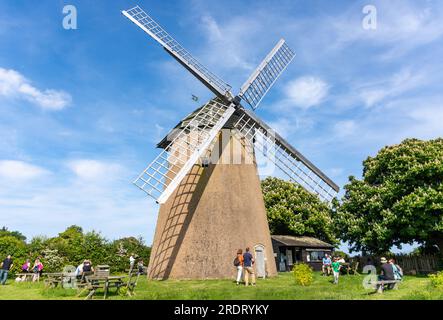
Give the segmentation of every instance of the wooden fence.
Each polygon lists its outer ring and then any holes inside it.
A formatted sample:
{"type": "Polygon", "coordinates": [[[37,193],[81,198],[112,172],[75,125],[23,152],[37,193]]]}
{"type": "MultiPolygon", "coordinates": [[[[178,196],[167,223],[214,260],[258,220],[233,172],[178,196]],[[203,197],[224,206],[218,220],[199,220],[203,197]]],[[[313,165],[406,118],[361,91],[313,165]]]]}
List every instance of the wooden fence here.
{"type": "MultiPolygon", "coordinates": [[[[392,257],[396,259],[396,263],[402,268],[405,274],[426,274],[435,272],[442,268],[441,263],[439,256],[435,255],[396,255],[394,256],[386,256],[387,259],[392,258],[392,257]]],[[[379,268],[380,264],[380,256],[364,256],[362,257],[358,257],[359,263],[360,268],[363,268],[365,265],[372,264],[379,268]]]]}

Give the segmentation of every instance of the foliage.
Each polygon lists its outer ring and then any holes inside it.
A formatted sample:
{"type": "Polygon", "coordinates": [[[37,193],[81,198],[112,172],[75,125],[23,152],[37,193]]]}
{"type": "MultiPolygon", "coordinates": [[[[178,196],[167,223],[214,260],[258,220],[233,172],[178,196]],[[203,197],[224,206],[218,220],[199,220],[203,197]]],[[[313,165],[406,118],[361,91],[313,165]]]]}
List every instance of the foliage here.
{"type": "Polygon", "coordinates": [[[340,257],[346,259],[344,260],[348,260],[350,258],[349,255],[342,251],[336,250],[335,250],[332,255],[335,257],[340,257]]]}
{"type": "Polygon", "coordinates": [[[60,272],[63,268],[66,265],[65,260],[62,256],[61,257],[56,249],[45,248],[40,252],[42,253],[41,260],[44,266],[44,271],[47,272],[60,272]]]}
{"type": "Polygon", "coordinates": [[[443,289],[443,271],[441,271],[434,274],[429,275],[430,281],[431,281],[431,285],[436,288],[443,289]]]}
{"type": "Polygon", "coordinates": [[[331,209],[315,195],[307,191],[299,185],[276,178],[269,177],[261,182],[270,230],[272,234],[279,234],[299,236],[310,236],[315,237],[335,245],[337,241],[334,235],[332,226],[331,209]]]}
{"type": "Polygon", "coordinates": [[[33,263],[36,258],[40,258],[44,266],[44,272],[60,272],[64,266],[69,265],[77,266],[85,259],[91,260],[93,265],[104,264],[110,265],[113,272],[123,272],[129,268],[129,257],[131,254],[144,260],[144,264],[147,265],[150,254],[150,248],[145,245],[143,239],[131,237],[110,241],[104,238],[100,233],[93,231],[84,233],[81,227],[73,225],[69,227],[64,231],[60,233],[57,237],[49,238],[42,236],[35,237],[28,243],[20,239],[16,236],[18,232],[14,236],[9,233],[0,233],[0,255],[2,261],[6,255],[11,254],[14,261],[13,272],[20,272],[21,265],[28,259],[33,263]]]}
{"type": "Polygon", "coordinates": [[[312,284],[313,280],[313,270],[310,265],[303,263],[299,263],[301,264],[296,264],[293,268],[293,273],[295,278],[296,284],[303,286],[309,286],[312,284]]]}
{"type": "Polygon", "coordinates": [[[424,141],[413,139],[407,139],[400,144],[386,147],[380,150],[375,157],[368,157],[363,163],[363,179],[359,180],[351,176],[348,184],[344,187],[345,193],[341,205],[335,204],[336,210],[334,214],[335,224],[341,239],[348,242],[354,251],[362,250],[374,253],[378,253],[389,250],[393,245],[400,247],[402,243],[411,243],[415,241],[428,247],[437,244],[443,253],[443,139],[424,141]]]}
{"type": "Polygon", "coordinates": [[[3,226],[0,230],[0,237],[11,236],[16,238],[19,240],[25,241],[26,239],[26,237],[21,233],[17,231],[9,231],[7,227],[3,226]]]}

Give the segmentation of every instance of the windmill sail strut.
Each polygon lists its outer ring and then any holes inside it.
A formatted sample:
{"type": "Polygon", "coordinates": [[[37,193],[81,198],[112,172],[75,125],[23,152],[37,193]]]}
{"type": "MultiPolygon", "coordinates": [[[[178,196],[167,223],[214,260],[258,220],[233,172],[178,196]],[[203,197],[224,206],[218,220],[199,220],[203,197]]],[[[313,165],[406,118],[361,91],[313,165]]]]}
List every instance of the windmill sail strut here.
{"type": "Polygon", "coordinates": [[[204,154],[211,150],[217,140],[217,135],[224,126],[231,122],[236,134],[248,141],[248,145],[253,147],[248,150],[253,155],[258,151],[279,168],[290,180],[299,184],[325,201],[330,201],[335,197],[339,190],[338,186],[313,164],[262,121],[252,112],[247,110],[240,104],[245,101],[254,111],[278,78],[294,58],[295,54],[282,38],[265,58],[242,86],[236,97],[231,92],[231,86],[211,72],[185,49],[142,9],[137,6],[121,13],[156,41],[175,59],[215,94],[217,98],[211,100],[190,118],[178,124],[180,129],[168,143],[160,153],[134,181],[136,185],[159,203],[165,203],[183,179],[204,154]]]}

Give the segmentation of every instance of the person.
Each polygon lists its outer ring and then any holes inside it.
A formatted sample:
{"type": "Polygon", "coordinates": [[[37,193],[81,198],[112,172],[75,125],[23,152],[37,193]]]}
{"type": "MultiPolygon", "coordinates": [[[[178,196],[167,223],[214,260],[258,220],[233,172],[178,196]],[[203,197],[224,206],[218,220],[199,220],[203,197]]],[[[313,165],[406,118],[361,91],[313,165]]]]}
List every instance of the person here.
{"type": "Polygon", "coordinates": [[[86,274],[90,274],[94,272],[94,269],[90,260],[84,260],[83,265],[82,275],[86,274]]]}
{"type": "Polygon", "coordinates": [[[402,280],[403,276],[403,271],[401,267],[397,264],[396,265],[396,260],[394,258],[390,258],[392,259],[389,259],[389,264],[391,264],[393,268],[393,271],[395,280],[402,280]]]}
{"type": "Polygon", "coordinates": [[[322,260],[322,270],[323,276],[327,275],[328,276],[330,275],[331,269],[331,263],[332,263],[330,258],[328,254],[325,254],[325,255],[322,260]]]}
{"type": "Polygon", "coordinates": [[[140,259],[137,264],[137,275],[140,275],[138,274],[143,275],[144,273],[144,263],[142,259],[140,259]]]}
{"type": "Polygon", "coordinates": [[[13,266],[13,261],[10,254],[2,261],[0,268],[0,281],[1,285],[5,285],[7,280],[9,271],[10,271],[13,266]]]}
{"type": "Polygon", "coordinates": [[[39,258],[38,257],[35,261],[32,269],[34,274],[32,281],[35,282],[35,281],[39,281],[40,277],[42,273],[43,268],[43,264],[41,262],[39,258]]]}
{"type": "MultiPolygon", "coordinates": [[[[384,257],[380,258],[381,268],[380,274],[378,278],[379,281],[386,280],[395,280],[394,271],[392,264],[388,263],[387,259],[384,257]]],[[[388,288],[392,288],[392,284],[391,283],[388,287],[388,288]]],[[[380,285],[383,286],[383,285],[384,284],[380,285]]]]}
{"type": "MultiPolygon", "coordinates": [[[[30,273],[31,271],[31,267],[30,260],[28,259],[26,259],[26,262],[22,265],[21,269],[22,273],[30,273]]],[[[23,275],[21,279],[21,281],[25,281],[26,279],[26,275],[23,275]]]]}
{"type": "Polygon", "coordinates": [[[23,273],[27,273],[31,272],[31,266],[29,258],[28,260],[27,258],[25,262],[22,266],[21,269],[23,273]]]}
{"type": "Polygon", "coordinates": [[[242,249],[238,249],[237,254],[237,255],[234,261],[234,265],[237,269],[237,273],[236,284],[239,285],[243,271],[243,267],[244,263],[243,253],[242,249]]]}
{"type": "Polygon", "coordinates": [[[333,258],[332,267],[334,279],[333,282],[334,284],[338,284],[340,272],[341,265],[338,257],[335,257],[333,258]]]}
{"type": "Polygon", "coordinates": [[[380,260],[381,266],[381,271],[379,276],[379,280],[395,280],[394,271],[392,265],[393,264],[388,263],[387,259],[384,257],[383,256],[380,260]]]}
{"type": "Polygon", "coordinates": [[[254,268],[253,270],[254,259],[252,255],[249,251],[251,250],[247,246],[246,251],[243,255],[243,266],[245,271],[244,275],[245,285],[248,286],[249,284],[249,275],[251,275],[251,282],[254,287],[256,283],[255,278],[254,268]]]}
{"type": "Polygon", "coordinates": [[[76,267],[75,276],[78,278],[76,279],[80,279],[82,277],[83,271],[83,266],[84,262],[83,262],[79,265],[78,265],[77,269],[76,267]]]}
{"type": "Polygon", "coordinates": [[[135,261],[134,254],[131,254],[130,259],[129,257],[130,267],[130,271],[132,271],[134,267],[135,261]]]}

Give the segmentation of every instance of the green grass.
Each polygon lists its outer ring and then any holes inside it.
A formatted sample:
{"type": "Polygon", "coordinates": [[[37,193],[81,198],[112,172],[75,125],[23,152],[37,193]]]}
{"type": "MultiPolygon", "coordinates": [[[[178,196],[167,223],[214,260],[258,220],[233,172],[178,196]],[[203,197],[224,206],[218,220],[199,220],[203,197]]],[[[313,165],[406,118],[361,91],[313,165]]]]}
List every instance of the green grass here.
{"type": "MultiPolygon", "coordinates": [[[[306,287],[296,286],[292,273],[282,273],[277,277],[266,279],[259,279],[255,287],[236,286],[235,282],[228,280],[220,280],[180,281],[176,280],[158,281],[148,280],[144,277],[140,277],[136,290],[136,296],[132,298],[118,295],[113,292],[109,293],[109,299],[199,299],[245,300],[252,299],[286,299],[303,299],[307,300],[316,299],[341,299],[352,300],[357,299],[370,300],[393,299],[436,299],[443,300],[443,290],[433,288],[427,277],[406,276],[404,280],[400,285],[398,290],[389,290],[381,294],[373,294],[373,290],[364,289],[362,285],[363,276],[341,276],[339,285],[331,284],[331,277],[322,277],[319,273],[315,273],[313,285],[306,287]]],[[[45,289],[43,283],[18,283],[8,280],[7,286],[0,286],[0,299],[24,299],[29,300],[52,299],[83,299],[86,294],[76,298],[76,290],[70,289],[45,289]]],[[[94,299],[102,299],[102,292],[99,291],[94,299]]]]}

